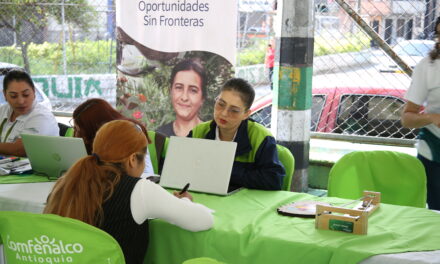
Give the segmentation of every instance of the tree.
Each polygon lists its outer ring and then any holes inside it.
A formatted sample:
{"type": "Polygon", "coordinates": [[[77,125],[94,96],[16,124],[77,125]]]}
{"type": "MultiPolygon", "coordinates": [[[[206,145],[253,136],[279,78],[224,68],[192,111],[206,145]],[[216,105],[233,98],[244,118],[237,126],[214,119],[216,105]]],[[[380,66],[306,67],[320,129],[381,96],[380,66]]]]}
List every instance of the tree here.
{"type": "Polygon", "coordinates": [[[0,4],[0,29],[7,29],[15,33],[17,46],[20,48],[25,69],[30,73],[30,67],[28,55],[28,48],[29,44],[35,41],[40,42],[44,41],[42,34],[47,27],[50,18],[55,19],[60,25],[63,19],[62,15],[64,7],[64,20],[65,24],[70,24],[80,29],[86,33],[92,25],[95,14],[95,10],[87,2],[87,0],[47,0],[43,1],[29,0],[12,0],[7,3],[0,4]]]}

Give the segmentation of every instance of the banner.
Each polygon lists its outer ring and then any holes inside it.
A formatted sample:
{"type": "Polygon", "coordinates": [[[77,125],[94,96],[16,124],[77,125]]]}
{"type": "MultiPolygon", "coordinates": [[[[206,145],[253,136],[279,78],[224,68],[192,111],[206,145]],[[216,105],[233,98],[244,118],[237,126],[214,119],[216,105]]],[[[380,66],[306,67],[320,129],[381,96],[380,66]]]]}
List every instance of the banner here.
{"type": "Polygon", "coordinates": [[[117,109],[127,116],[146,123],[148,130],[157,130],[169,136],[173,135],[184,136],[197,124],[212,119],[214,101],[223,82],[234,76],[233,67],[235,63],[237,16],[237,0],[116,0],[117,66],[117,109]]]}

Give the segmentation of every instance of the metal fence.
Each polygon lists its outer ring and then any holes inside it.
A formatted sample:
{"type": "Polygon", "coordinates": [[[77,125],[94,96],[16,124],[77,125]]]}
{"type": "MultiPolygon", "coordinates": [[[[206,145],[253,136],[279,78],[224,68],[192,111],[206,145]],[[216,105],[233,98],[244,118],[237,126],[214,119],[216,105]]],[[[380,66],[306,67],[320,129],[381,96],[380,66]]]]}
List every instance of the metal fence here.
{"type": "MultiPolygon", "coordinates": [[[[383,50],[356,22],[336,1],[331,0],[325,1],[315,0],[315,32],[313,90],[311,131],[322,137],[324,133],[328,135],[341,134],[352,140],[360,140],[356,135],[369,136],[370,141],[379,138],[383,141],[407,143],[412,141],[398,140],[390,140],[390,138],[405,139],[413,139],[418,131],[403,128],[399,120],[405,103],[403,97],[412,80],[383,50]]],[[[408,0],[404,1],[384,0],[346,0],[345,2],[387,43],[411,69],[434,48],[434,23],[440,12],[440,5],[433,1],[408,0]]],[[[262,107],[271,103],[270,98],[263,98],[258,110],[252,117],[265,125],[270,126],[271,107],[262,107]]]]}
{"type": "MultiPolygon", "coordinates": [[[[0,61],[15,64],[28,69],[36,79],[38,85],[50,99],[55,111],[71,112],[77,104],[90,97],[102,97],[114,103],[116,96],[115,63],[116,45],[114,38],[115,7],[112,0],[47,0],[43,1],[0,1],[0,61]]],[[[414,131],[402,128],[400,124],[400,113],[404,104],[403,96],[411,80],[349,15],[335,0],[315,0],[315,33],[312,121],[311,131],[336,134],[355,135],[365,135],[384,138],[414,138],[414,131]]],[[[432,47],[434,22],[439,13],[440,6],[436,0],[345,0],[360,16],[412,68],[432,47]]],[[[277,13],[275,0],[238,0],[237,59],[236,74],[252,82],[257,92],[257,98],[261,98],[260,106],[252,117],[270,127],[271,94],[268,70],[264,64],[268,44],[274,39],[273,22],[277,13]]]]}

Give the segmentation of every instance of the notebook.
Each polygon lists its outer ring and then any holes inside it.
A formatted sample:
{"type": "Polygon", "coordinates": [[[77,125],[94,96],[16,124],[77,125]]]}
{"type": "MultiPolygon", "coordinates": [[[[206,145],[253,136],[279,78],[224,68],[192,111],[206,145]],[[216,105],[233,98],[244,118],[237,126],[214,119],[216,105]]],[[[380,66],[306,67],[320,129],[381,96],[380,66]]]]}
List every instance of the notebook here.
{"type": "Polygon", "coordinates": [[[162,186],[177,189],[181,189],[188,183],[190,183],[189,190],[199,192],[221,195],[227,195],[237,191],[238,189],[229,190],[229,185],[231,174],[237,143],[213,140],[181,137],[170,137],[169,143],[159,184],[162,186]]]}
{"type": "Polygon", "coordinates": [[[31,134],[21,134],[23,144],[34,174],[42,174],[47,176],[50,178],[58,178],[72,166],[77,161],[81,158],[87,155],[86,149],[82,138],[37,135],[31,134]]]}

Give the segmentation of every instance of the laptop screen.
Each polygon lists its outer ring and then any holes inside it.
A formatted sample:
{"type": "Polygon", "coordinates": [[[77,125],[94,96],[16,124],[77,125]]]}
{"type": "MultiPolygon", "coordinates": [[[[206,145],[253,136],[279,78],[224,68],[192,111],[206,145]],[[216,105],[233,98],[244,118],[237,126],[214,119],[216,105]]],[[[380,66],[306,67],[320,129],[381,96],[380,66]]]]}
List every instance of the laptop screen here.
{"type": "Polygon", "coordinates": [[[81,138],[36,135],[32,134],[21,134],[22,139],[25,150],[35,174],[42,174],[47,176],[50,178],[58,178],[72,166],[78,160],[87,155],[84,143],[81,138]]]}
{"type": "Polygon", "coordinates": [[[190,190],[193,191],[224,195],[228,194],[229,183],[237,145],[237,142],[231,142],[203,139],[180,137],[171,137],[169,143],[160,181],[160,186],[178,189],[182,188],[188,183],[190,183],[190,190]]]}

